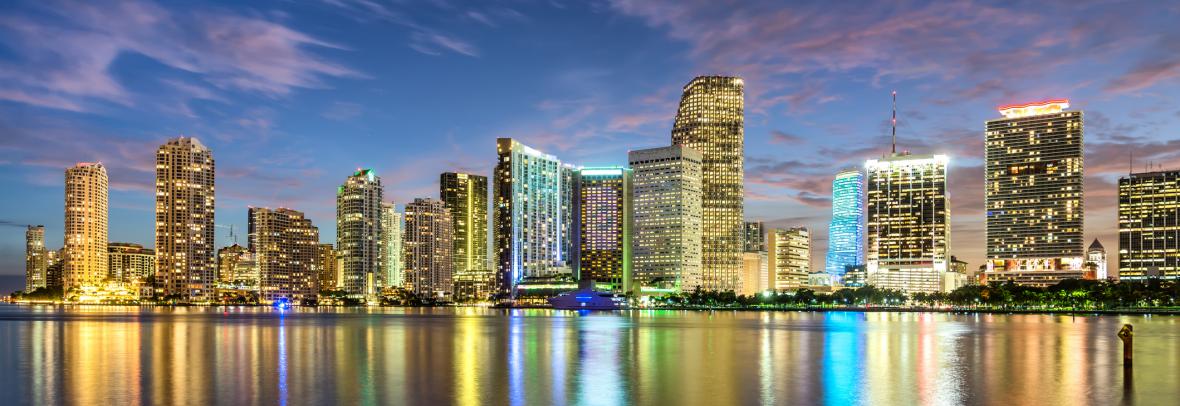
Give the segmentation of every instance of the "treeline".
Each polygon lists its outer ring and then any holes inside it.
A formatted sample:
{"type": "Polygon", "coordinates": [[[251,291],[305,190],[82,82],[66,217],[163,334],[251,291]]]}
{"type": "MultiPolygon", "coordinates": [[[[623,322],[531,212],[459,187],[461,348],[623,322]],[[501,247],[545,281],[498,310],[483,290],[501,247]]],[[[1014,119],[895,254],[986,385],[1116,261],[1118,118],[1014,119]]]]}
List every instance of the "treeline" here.
{"type": "Polygon", "coordinates": [[[898,290],[882,289],[871,286],[843,289],[830,293],[817,292],[805,288],[794,292],[739,295],[732,291],[705,291],[698,289],[691,292],[666,295],[653,300],[655,306],[674,308],[829,308],[885,306],[910,307],[949,307],[969,309],[1032,310],[1110,310],[1132,308],[1166,308],[1180,306],[1180,282],[1155,279],[1140,281],[1113,282],[1069,279],[1045,288],[1016,285],[1012,282],[965,286],[948,293],[921,293],[907,294],[898,290]]]}

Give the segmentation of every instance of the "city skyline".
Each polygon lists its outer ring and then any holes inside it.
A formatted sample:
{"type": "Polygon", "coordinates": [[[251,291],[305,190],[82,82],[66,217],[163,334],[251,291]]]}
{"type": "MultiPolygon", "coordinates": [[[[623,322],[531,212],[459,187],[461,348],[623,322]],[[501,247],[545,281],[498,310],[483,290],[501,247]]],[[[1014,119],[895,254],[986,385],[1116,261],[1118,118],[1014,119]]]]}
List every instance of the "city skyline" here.
{"type": "MultiPolygon", "coordinates": [[[[67,31],[43,35],[44,40],[8,43],[15,51],[4,59],[18,67],[46,66],[45,48],[55,47],[96,57],[46,72],[79,72],[79,83],[13,81],[0,94],[0,114],[10,135],[0,145],[8,156],[0,166],[5,187],[21,197],[3,201],[4,223],[18,224],[0,237],[0,274],[23,275],[24,224],[45,224],[47,249],[61,249],[61,170],[77,162],[102,161],[111,175],[110,240],[152,245],[152,149],[180,133],[201,138],[218,157],[219,225],[245,227],[245,218],[236,214],[249,205],[298,208],[322,228],[321,241],[334,242],[334,200],[331,193],[346,171],[371,166],[387,180],[387,200],[403,204],[418,196],[434,196],[438,173],[457,170],[490,176],[494,138],[508,136],[581,166],[625,164],[627,150],[664,146],[675,115],[677,92],[687,79],[704,73],[743,76],[748,94],[746,118],[746,220],[762,220],[775,227],[805,226],[813,231],[812,269],[823,269],[831,178],[839,168],[887,153],[888,90],[899,89],[899,144],[902,149],[951,155],[954,254],[974,267],[983,262],[982,122],[995,116],[995,106],[1064,97],[1086,113],[1086,240],[1117,247],[1114,207],[1118,176],[1128,171],[1128,155],[1134,153],[1136,172],[1150,160],[1172,168],[1180,150],[1171,141],[1180,107],[1159,103],[1160,95],[1176,88],[1177,64],[1150,52],[1177,32],[1150,29],[1177,11],[1106,10],[1100,5],[1081,5],[1057,22],[1050,9],[1040,14],[978,5],[989,13],[1023,17],[1009,34],[988,33],[999,45],[987,47],[965,35],[980,18],[967,19],[964,26],[933,24],[947,41],[971,41],[977,52],[960,52],[941,42],[927,44],[946,55],[928,56],[898,44],[881,47],[897,56],[812,50],[791,61],[780,55],[750,56],[762,47],[806,50],[807,35],[791,31],[798,39],[768,39],[749,32],[727,39],[750,45],[729,51],[705,41],[705,34],[719,29],[701,6],[690,6],[673,21],[659,19],[659,4],[611,3],[603,11],[613,22],[577,17],[585,8],[470,9],[496,26],[464,29],[440,16],[436,33],[361,14],[346,6],[302,6],[286,18],[253,13],[245,7],[194,8],[213,20],[239,18],[245,35],[276,32],[261,46],[294,51],[288,70],[266,78],[253,68],[227,68],[218,64],[233,56],[202,45],[177,45],[183,36],[156,26],[117,27],[99,19],[74,21],[88,37],[115,39],[115,54],[80,53],[67,31]],[[552,28],[550,20],[590,28],[613,24],[656,45],[610,45],[608,49],[632,57],[630,62],[578,60],[568,66],[514,74],[505,85],[459,75],[469,67],[487,63],[494,73],[529,61],[526,57],[504,61],[509,43],[552,28]],[[417,106],[381,91],[405,83],[372,60],[376,45],[357,38],[333,36],[334,28],[356,22],[361,32],[397,32],[408,44],[394,53],[408,61],[405,73],[430,72],[426,85],[408,84],[406,94],[426,101],[417,106]],[[485,103],[441,103],[455,98],[452,86],[498,93],[510,86],[527,95],[475,115],[485,103]],[[1085,14],[1108,13],[1126,17],[1116,28],[1080,26],[1085,14]],[[161,33],[159,49],[124,36],[132,29],[161,33]],[[1102,71],[1083,69],[1089,58],[1125,55],[1102,71]],[[649,64],[647,46],[657,46],[675,61],[649,64]],[[1050,67],[1014,72],[1012,67],[1063,56],[1050,67]],[[472,118],[440,125],[437,115],[444,110],[472,118]],[[774,74],[769,65],[795,66],[798,73],[774,74]],[[364,148],[332,140],[352,138],[372,144],[364,148]],[[952,79],[968,79],[946,91],[935,90],[952,79]],[[697,23],[702,33],[685,32],[678,24],[697,23]],[[215,56],[192,67],[184,62],[200,56],[215,56]],[[443,78],[459,77],[457,82],[440,87],[443,78]],[[1020,51],[1032,48],[1045,56],[1030,56],[1020,51]]],[[[13,19],[2,26],[13,42],[44,31],[20,21],[62,23],[38,20],[38,5],[13,5],[13,19]]],[[[918,4],[888,13],[887,22],[909,17],[964,16],[966,5],[918,4]]],[[[189,30],[212,29],[180,10],[148,3],[143,7],[111,11],[176,17],[189,30]]],[[[609,46],[587,37],[558,30],[559,37],[602,48],[609,46]]],[[[226,228],[218,227],[215,248],[230,245],[226,228]]],[[[765,23],[752,9],[737,15],[765,23]]],[[[903,33],[891,30],[882,40],[898,40],[903,33]]],[[[553,50],[552,45],[529,43],[538,51],[553,50]]]]}

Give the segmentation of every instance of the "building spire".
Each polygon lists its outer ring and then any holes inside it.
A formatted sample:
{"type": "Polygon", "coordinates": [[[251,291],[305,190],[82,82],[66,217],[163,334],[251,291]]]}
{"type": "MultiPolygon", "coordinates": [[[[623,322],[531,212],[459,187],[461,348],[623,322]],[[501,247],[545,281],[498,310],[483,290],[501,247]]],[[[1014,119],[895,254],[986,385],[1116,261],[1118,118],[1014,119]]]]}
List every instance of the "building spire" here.
{"type": "Polygon", "coordinates": [[[891,154],[896,154],[896,136],[897,118],[896,97],[897,93],[894,89],[892,92],[893,107],[891,124],[892,126],[891,149],[891,154]]]}

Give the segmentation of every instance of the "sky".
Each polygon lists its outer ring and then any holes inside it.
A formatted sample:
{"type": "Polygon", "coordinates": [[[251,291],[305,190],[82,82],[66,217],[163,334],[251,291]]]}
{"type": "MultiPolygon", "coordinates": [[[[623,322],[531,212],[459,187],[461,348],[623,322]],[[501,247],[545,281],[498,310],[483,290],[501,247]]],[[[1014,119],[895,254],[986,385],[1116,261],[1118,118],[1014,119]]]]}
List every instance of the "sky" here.
{"type": "Polygon", "coordinates": [[[596,1],[399,1],[357,0],[228,2],[70,1],[43,0],[0,3],[0,196],[0,275],[23,275],[24,224],[45,224],[50,248],[61,247],[64,169],[77,162],[102,161],[110,175],[110,240],[153,245],[153,151],[169,137],[194,136],[211,148],[217,163],[217,245],[231,244],[230,225],[244,237],[247,206],[287,207],[306,212],[319,228],[321,241],[334,242],[335,188],[358,167],[374,168],[383,181],[387,199],[400,204],[418,197],[437,197],[441,171],[492,172],[496,137],[512,137],[576,165],[622,165],[628,150],[667,145],[682,86],[697,75],[740,75],[746,82],[746,217],[776,226],[805,225],[813,230],[813,266],[823,268],[832,179],[837,171],[889,151],[890,91],[898,91],[898,149],[951,155],[952,253],[975,267],[984,262],[983,131],[999,105],[1066,97],[1084,114],[1086,243],[1096,237],[1113,253],[1117,246],[1116,200],[1118,176],[1150,165],[1180,169],[1180,5],[1166,2],[1102,1],[832,1],[618,0],[596,1]]]}

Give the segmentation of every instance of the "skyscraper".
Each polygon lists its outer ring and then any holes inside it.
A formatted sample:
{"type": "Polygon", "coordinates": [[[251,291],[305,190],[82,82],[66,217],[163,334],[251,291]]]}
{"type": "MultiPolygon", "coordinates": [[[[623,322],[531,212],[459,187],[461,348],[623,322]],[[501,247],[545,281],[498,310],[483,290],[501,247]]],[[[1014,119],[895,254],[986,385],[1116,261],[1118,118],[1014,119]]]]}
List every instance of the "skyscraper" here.
{"type": "Polygon", "coordinates": [[[1180,171],[1158,171],[1154,172],[1133,173],[1119,179],[1118,222],[1119,226],[1118,271],[1120,280],[1143,280],[1153,277],[1165,279],[1180,279],[1180,171]]]}
{"type": "Polygon", "coordinates": [[[625,292],[631,291],[632,269],[632,234],[633,230],[632,179],[632,170],[618,167],[584,168],[579,170],[576,190],[578,217],[578,271],[582,280],[594,280],[598,289],[625,292]]]}
{"type": "Polygon", "coordinates": [[[115,242],[108,244],[108,261],[110,278],[124,282],[142,282],[155,275],[155,253],[153,249],[145,248],[141,244],[115,242]]]}
{"type": "Polygon", "coordinates": [[[572,205],[568,200],[573,187],[567,184],[572,177],[567,175],[568,169],[555,157],[541,152],[509,138],[499,138],[497,142],[498,162],[494,170],[495,248],[499,290],[502,295],[514,295],[517,284],[530,278],[548,278],[570,273],[568,258],[568,224],[562,223],[573,217],[567,212],[572,205]]]}
{"type": "Polygon", "coordinates": [[[255,256],[259,271],[259,294],[261,302],[268,303],[283,298],[295,303],[316,298],[320,273],[319,246],[319,231],[302,212],[285,208],[272,209],[268,208],[251,207],[248,211],[249,249],[255,256]]]}
{"type": "Polygon", "coordinates": [[[338,281],[340,281],[340,265],[333,244],[328,243],[326,244],[319,244],[319,260],[321,264],[321,269],[319,286],[321,290],[336,290],[339,288],[338,281]]]}
{"type": "Polygon", "coordinates": [[[634,235],[633,239],[634,279],[641,291],[662,292],[677,292],[694,289],[702,284],[701,256],[702,226],[702,159],[701,154],[691,148],[682,146],[670,146],[629,152],[629,165],[633,172],[634,235]]]}
{"type": "Polygon", "coordinates": [[[341,274],[343,278],[340,284],[344,291],[353,296],[374,296],[380,293],[380,289],[385,286],[384,271],[381,266],[382,238],[381,207],[383,191],[380,179],[372,169],[357,169],[337,190],[337,237],[336,252],[341,261],[341,274]]]}
{"type": "Polygon", "coordinates": [[[744,212],[744,83],[739,77],[703,76],[695,78],[685,86],[672,131],[672,144],[692,147],[702,154],[702,189],[703,193],[702,260],[703,279],[702,285],[705,289],[718,290],[740,289],[742,263],[741,259],[744,212]]]}
{"type": "Polygon", "coordinates": [[[795,290],[807,284],[810,271],[810,234],[808,229],[804,227],[794,227],[785,229],[772,229],[768,234],[767,242],[768,246],[770,287],[776,291],[795,290]]]}
{"type": "Polygon", "coordinates": [[[491,293],[493,273],[489,267],[487,254],[488,246],[488,218],[487,207],[488,179],[483,176],[464,173],[447,172],[440,175],[440,197],[451,214],[454,229],[453,234],[454,285],[455,300],[484,299],[491,293]]]}
{"type": "Polygon", "coordinates": [[[948,268],[950,245],[950,209],[947,196],[947,166],[950,159],[944,155],[911,155],[907,153],[895,153],[890,156],[867,161],[867,271],[868,284],[879,288],[894,289],[910,292],[935,292],[941,289],[941,278],[948,268]]]}
{"type": "Polygon", "coordinates": [[[62,289],[64,284],[63,277],[63,263],[61,250],[46,250],[46,288],[51,289],[62,289]]]}
{"type": "Polygon", "coordinates": [[[188,301],[205,302],[213,299],[215,264],[215,163],[210,150],[193,137],[177,137],[168,141],[158,149],[156,157],[156,202],[155,213],[156,285],[161,296],[181,297],[188,301]]]}
{"type": "Polygon", "coordinates": [[[108,234],[108,177],[104,166],[99,163],[80,163],[65,171],[65,209],[63,259],[64,288],[66,292],[83,287],[99,287],[108,276],[107,250],[108,234]]]}
{"type": "Polygon", "coordinates": [[[766,231],[764,222],[760,221],[744,222],[743,235],[743,252],[764,252],[767,250],[766,241],[766,231]]]}
{"type": "Polygon", "coordinates": [[[838,281],[844,274],[847,267],[865,264],[865,250],[864,173],[858,168],[841,170],[833,180],[832,193],[832,218],[829,226],[828,249],[824,271],[838,281]]]}
{"type": "Polygon", "coordinates": [[[397,211],[396,206],[392,203],[382,201],[381,206],[382,238],[382,265],[384,272],[385,287],[403,287],[404,283],[403,238],[403,215],[397,211]]]}
{"type": "Polygon", "coordinates": [[[404,239],[406,287],[417,295],[448,299],[453,292],[453,271],[455,266],[452,253],[454,228],[451,214],[442,201],[431,199],[423,199],[419,198],[405,205],[405,232],[404,239]]]}
{"type": "Polygon", "coordinates": [[[1082,276],[1084,259],[1083,222],[1083,112],[1066,110],[1069,106],[1068,100],[1052,100],[1043,102],[998,107],[1003,117],[986,122],[985,174],[987,278],[992,281],[1012,280],[1020,284],[1051,285],[1065,278],[1078,278],[1082,276]]]}
{"type": "Polygon", "coordinates": [[[35,226],[29,225],[26,231],[26,277],[25,292],[28,293],[46,287],[46,273],[47,267],[46,248],[44,242],[44,236],[45,232],[43,224],[35,226]]]}

